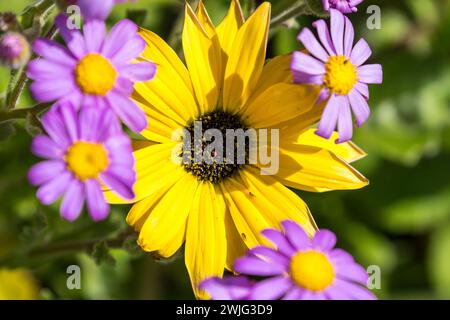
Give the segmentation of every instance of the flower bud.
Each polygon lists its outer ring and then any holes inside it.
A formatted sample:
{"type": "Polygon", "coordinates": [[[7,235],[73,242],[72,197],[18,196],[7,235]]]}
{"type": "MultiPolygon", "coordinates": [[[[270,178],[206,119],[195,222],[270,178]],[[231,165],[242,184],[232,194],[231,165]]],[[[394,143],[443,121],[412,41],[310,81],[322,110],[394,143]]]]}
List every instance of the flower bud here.
{"type": "Polygon", "coordinates": [[[0,36],[0,64],[6,66],[10,68],[17,69],[25,65],[28,61],[30,57],[30,46],[26,38],[22,34],[15,32],[8,32],[0,36]]]}

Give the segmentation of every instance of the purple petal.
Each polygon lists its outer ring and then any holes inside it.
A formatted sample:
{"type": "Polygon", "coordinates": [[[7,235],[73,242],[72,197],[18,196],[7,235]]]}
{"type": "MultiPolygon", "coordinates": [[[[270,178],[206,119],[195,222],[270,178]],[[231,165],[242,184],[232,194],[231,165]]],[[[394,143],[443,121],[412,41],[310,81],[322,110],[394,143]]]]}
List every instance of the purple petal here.
{"type": "Polygon", "coordinates": [[[61,102],[58,104],[59,111],[63,120],[66,131],[72,143],[78,140],[78,130],[79,132],[78,123],[78,116],[75,108],[68,100],[61,102]]]}
{"type": "Polygon", "coordinates": [[[70,183],[73,179],[73,175],[70,172],[66,171],[64,172],[40,187],[37,192],[36,196],[43,204],[48,205],[56,201],[67,189],[70,183]]]}
{"type": "Polygon", "coordinates": [[[36,80],[46,80],[59,81],[59,79],[67,77],[68,74],[71,74],[73,67],[71,66],[64,65],[60,63],[45,59],[37,59],[29,62],[27,70],[27,74],[31,79],[36,80]]]}
{"type": "Polygon", "coordinates": [[[37,186],[46,183],[51,180],[52,180],[65,171],[67,165],[63,161],[55,160],[49,160],[47,161],[43,161],[36,164],[29,170],[28,174],[28,178],[31,184],[37,186]]]}
{"type": "Polygon", "coordinates": [[[65,150],[68,146],[72,144],[70,137],[68,134],[59,109],[60,105],[54,105],[42,118],[41,120],[44,128],[47,133],[59,146],[65,150]]]}
{"type": "Polygon", "coordinates": [[[343,263],[339,264],[334,267],[336,271],[336,276],[341,279],[357,282],[363,285],[366,285],[368,280],[368,275],[365,269],[360,265],[354,262],[349,262],[351,263],[343,263]]]}
{"type": "Polygon", "coordinates": [[[307,73],[299,72],[293,69],[292,70],[292,71],[294,83],[307,84],[312,84],[319,85],[323,84],[323,75],[312,75],[307,73]]]}
{"type": "Polygon", "coordinates": [[[79,30],[73,29],[69,30],[67,27],[67,17],[63,14],[59,14],[55,19],[55,23],[57,26],[61,35],[68,47],[71,52],[76,58],[81,59],[87,52],[84,40],[82,35],[79,30]]]}
{"type": "Polygon", "coordinates": [[[101,118],[99,110],[93,106],[87,106],[82,108],[79,114],[79,135],[81,139],[87,141],[98,142],[97,136],[100,134],[99,125],[101,118]]]}
{"type": "Polygon", "coordinates": [[[263,258],[261,259],[267,260],[271,262],[280,264],[281,266],[288,267],[291,260],[274,249],[263,246],[258,246],[249,250],[248,253],[259,257],[262,256],[263,258]]]}
{"type": "Polygon", "coordinates": [[[316,29],[320,40],[325,49],[327,50],[328,54],[333,56],[336,55],[336,51],[332,42],[328,27],[325,21],[321,19],[314,22],[313,25],[316,29]]]}
{"type": "Polygon", "coordinates": [[[336,141],[336,143],[342,143],[351,140],[353,133],[353,124],[351,112],[348,97],[343,96],[342,103],[339,107],[338,127],[339,137],[336,141]]]}
{"type": "Polygon", "coordinates": [[[134,89],[134,85],[131,79],[126,78],[126,77],[121,76],[117,78],[115,86],[115,89],[125,96],[130,96],[134,89]]]}
{"type": "Polygon", "coordinates": [[[302,42],[305,47],[312,55],[321,60],[326,63],[329,57],[329,56],[318,41],[317,40],[313,34],[308,28],[304,28],[298,37],[298,40],[302,42]]]}
{"type": "Polygon", "coordinates": [[[85,183],[87,207],[90,215],[94,221],[99,221],[103,220],[107,218],[109,213],[109,205],[105,201],[103,193],[102,193],[100,185],[97,180],[93,179],[88,179],[85,183]]]}
{"type": "Polygon", "coordinates": [[[317,231],[313,238],[312,242],[312,246],[316,248],[320,248],[321,250],[326,251],[333,249],[336,244],[337,239],[334,233],[328,230],[324,229],[317,231]]]}
{"type": "Polygon", "coordinates": [[[292,70],[313,75],[323,75],[325,72],[325,65],[318,60],[302,52],[294,52],[292,56],[291,67],[292,70]]]}
{"type": "Polygon", "coordinates": [[[361,82],[369,84],[381,84],[383,79],[382,65],[378,64],[369,64],[371,65],[366,65],[358,67],[358,76],[361,82]]]}
{"type": "Polygon", "coordinates": [[[108,99],[110,106],[127,127],[134,131],[138,133],[147,127],[147,120],[144,111],[127,97],[126,97],[114,90],[113,90],[108,94],[108,99]]]}
{"type": "Polygon", "coordinates": [[[104,0],[100,1],[86,0],[78,0],[77,3],[79,6],[84,17],[89,20],[93,19],[98,20],[105,20],[111,11],[114,5],[115,1],[113,0],[104,0]]]}
{"type": "Polygon", "coordinates": [[[353,44],[354,40],[354,29],[352,24],[350,20],[346,16],[345,19],[345,26],[344,45],[344,55],[348,58],[350,58],[352,51],[353,44]]]}
{"type": "Polygon", "coordinates": [[[121,67],[121,66],[125,65],[134,59],[140,56],[140,54],[144,51],[146,44],[144,40],[138,35],[135,35],[128,40],[121,49],[116,52],[112,58],[115,64],[121,67]]]}
{"type": "Polygon", "coordinates": [[[282,276],[278,276],[280,277],[275,277],[271,278],[261,281],[254,285],[249,296],[249,300],[277,300],[285,294],[288,289],[292,287],[292,283],[288,277],[282,276]]]}
{"type": "Polygon", "coordinates": [[[283,300],[299,300],[303,294],[305,290],[294,285],[287,293],[283,298],[283,300]]]}
{"type": "Polygon", "coordinates": [[[344,53],[343,40],[344,36],[345,22],[344,15],[340,12],[336,10],[332,9],[330,11],[331,28],[330,26],[331,34],[331,38],[333,42],[337,55],[343,55],[344,53]]]}
{"type": "Polygon", "coordinates": [[[123,50],[127,50],[125,44],[128,43],[129,39],[136,35],[137,35],[137,26],[131,21],[127,19],[123,19],[113,26],[110,31],[104,43],[102,51],[103,55],[112,59],[116,54],[123,50]]]}
{"type": "Polygon", "coordinates": [[[250,280],[244,277],[240,276],[231,276],[223,278],[213,277],[203,280],[199,286],[200,289],[207,291],[210,296],[215,300],[238,300],[247,299],[248,295],[253,284],[250,280]]]}
{"type": "Polygon", "coordinates": [[[347,252],[343,250],[338,248],[339,249],[334,249],[330,252],[328,253],[329,257],[333,262],[335,264],[350,263],[354,262],[354,260],[352,256],[347,252]]]}
{"type": "Polygon", "coordinates": [[[51,102],[62,98],[77,89],[75,85],[74,79],[72,77],[68,77],[62,78],[62,77],[55,81],[53,79],[47,80],[42,80],[33,82],[30,86],[30,90],[34,99],[40,102],[51,102]]]}
{"type": "Polygon", "coordinates": [[[369,89],[367,84],[359,82],[357,82],[354,87],[364,98],[369,99],[369,89]]]}
{"type": "Polygon", "coordinates": [[[342,96],[337,96],[333,94],[330,98],[323,112],[316,134],[326,139],[330,138],[336,126],[339,114],[339,106],[342,101],[342,96]]]}
{"type": "Polygon", "coordinates": [[[358,67],[360,66],[368,60],[372,53],[372,52],[368,44],[364,39],[360,39],[355,45],[352,51],[350,58],[352,64],[358,67]]]}
{"type": "Polygon", "coordinates": [[[63,218],[69,221],[73,221],[77,219],[81,212],[83,206],[84,200],[84,192],[85,192],[83,183],[77,179],[73,179],[68,188],[60,207],[60,213],[63,218]]]}
{"type": "Polygon", "coordinates": [[[71,68],[73,68],[77,62],[72,54],[64,47],[60,44],[54,41],[46,39],[38,39],[33,42],[32,47],[34,52],[39,55],[43,58],[49,61],[71,68]]]}
{"type": "Polygon", "coordinates": [[[263,235],[274,244],[276,245],[278,250],[282,253],[287,256],[292,256],[295,252],[295,250],[284,235],[280,232],[278,230],[272,229],[266,229],[261,232],[262,236],[263,235]]]}
{"type": "Polygon", "coordinates": [[[324,87],[324,88],[321,89],[318,97],[316,103],[316,105],[320,104],[324,102],[330,97],[330,93],[328,89],[324,87]]]}
{"type": "Polygon", "coordinates": [[[290,242],[297,250],[301,250],[306,248],[309,244],[310,241],[307,235],[301,227],[296,223],[290,220],[286,220],[281,223],[285,231],[286,236],[290,242]]]}
{"type": "Polygon", "coordinates": [[[355,114],[356,122],[357,126],[360,127],[369,117],[371,112],[366,99],[355,89],[353,89],[349,94],[348,96],[350,104],[354,114],[355,114]]]}
{"type": "Polygon", "coordinates": [[[315,292],[307,290],[304,290],[302,295],[300,299],[303,300],[327,300],[327,299],[323,292],[315,292]]]}
{"type": "Polygon", "coordinates": [[[154,76],[156,72],[156,64],[149,62],[142,62],[136,63],[129,64],[121,68],[120,72],[122,76],[126,77],[130,79],[135,82],[143,81],[147,81],[151,80],[154,76]]]}
{"type": "Polygon", "coordinates": [[[340,290],[339,288],[334,285],[331,285],[326,289],[324,293],[328,298],[330,300],[352,300],[352,297],[348,295],[345,291],[340,290]]]}
{"type": "Polygon", "coordinates": [[[260,259],[256,257],[251,257],[245,256],[247,257],[237,258],[234,264],[234,269],[236,272],[248,275],[261,276],[271,276],[280,275],[286,272],[286,268],[279,264],[267,262],[260,259]]]}
{"type": "Polygon", "coordinates": [[[366,288],[356,284],[343,280],[337,278],[334,282],[335,290],[340,290],[344,292],[353,299],[360,300],[376,300],[376,298],[374,294],[366,288]]]}
{"type": "Polygon", "coordinates": [[[134,193],[131,186],[122,179],[121,179],[114,174],[114,172],[109,172],[109,170],[100,174],[101,180],[101,181],[109,187],[115,192],[124,198],[128,200],[134,198],[134,193]]]}
{"type": "Polygon", "coordinates": [[[36,135],[33,140],[31,147],[32,153],[36,155],[44,158],[53,159],[62,159],[64,155],[65,151],[61,149],[61,147],[56,144],[51,138],[45,135],[36,135]]]}
{"type": "MultiPolygon", "coordinates": [[[[83,30],[85,41],[86,51],[90,52],[100,53],[101,49],[106,32],[105,22],[101,20],[88,20],[84,25],[83,30]]],[[[102,5],[96,4],[98,7],[102,5]]],[[[96,2],[91,0],[90,2],[96,2]]]]}

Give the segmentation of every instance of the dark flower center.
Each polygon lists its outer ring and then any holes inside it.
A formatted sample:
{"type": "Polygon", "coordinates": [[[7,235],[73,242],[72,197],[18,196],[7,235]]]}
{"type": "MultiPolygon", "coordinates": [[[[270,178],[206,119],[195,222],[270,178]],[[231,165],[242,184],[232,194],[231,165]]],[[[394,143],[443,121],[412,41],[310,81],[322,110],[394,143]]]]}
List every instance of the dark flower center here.
{"type": "Polygon", "coordinates": [[[186,127],[186,133],[183,142],[184,153],[182,163],[186,171],[194,175],[201,181],[209,181],[216,184],[236,174],[248,161],[248,137],[241,138],[247,129],[238,115],[222,111],[214,111],[202,115],[186,127]],[[222,139],[222,147],[214,148],[213,145],[218,146],[217,138],[222,139]],[[208,135],[212,128],[216,134],[214,136],[208,135]]]}

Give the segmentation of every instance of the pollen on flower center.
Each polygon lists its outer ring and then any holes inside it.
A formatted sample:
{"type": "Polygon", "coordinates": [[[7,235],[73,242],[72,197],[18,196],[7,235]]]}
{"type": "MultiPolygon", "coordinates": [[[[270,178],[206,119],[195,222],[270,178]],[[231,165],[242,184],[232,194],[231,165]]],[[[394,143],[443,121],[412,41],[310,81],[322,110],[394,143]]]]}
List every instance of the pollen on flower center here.
{"type": "Polygon", "coordinates": [[[335,274],[332,265],[328,259],[323,253],[311,250],[303,252],[300,252],[292,257],[290,267],[290,273],[291,277],[295,283],[303,288],[314,291],[321,291],[328,287],[333,282],[335,274]]]}
{"type": "Polygon", "coordinates": [[[326,87],[332,92],[334,92],[340,95],[346,95],[352,90],[358,79],[357,76],[357,70],[355,66],[351,62],[351,61],[344,56],[331,56],[327,62],[325,66],[326,70],[324,78],[324,82],[326,87]]]}
{"type": "MultiPolygon", "coordinates": [[[[215,161],[215,154],[209,154],[204,152],[207,144],[203,135],[207,130],[212,129],[220,130],[225,145],[226,137],[226,129],[239,129],[246,130],[239,116],[222,111],[214,111],[201,116],[191,123],[186,129],[189,133],[191,138],[190,143],[189,161],[183,163],[184,169],[188,172],[197,177],[201,181],[209,181],[213,183],[218,183],[229,177],[233,176],[241,168],[246,164],[241,164],[237,161],[238,153],[242,149],[238,141],[234,141],[234,159],[230,158],[225,154],[221,162],[215,161]],[[195,122],[201,122],[202,135],[200,138],[195,136],[195,122]],[[196,162],[196,156],[199,152],[201,160],[196,162]],[[195,147],[196,144],[202,146],[198,150],[195,147]]],[[[246,143],[244,147],[245,153],[245,163],[248,163],[248,147],[246,143]]]]}
{"type": "Polygon", "coordinates": [[[99,95],[105,95],[113,88],[117,78],[117,72],[113,65],[104,57],[102,55],[95,53],[90,53],[80,60],[75,69],[75,75],[76,81],[81,90],[86,94],[99,95]]]}
{"type": "Polygon", "coordinates": [[[80,180],[85,180],[98,177],[98,175],[106,169],[108,165],[108,154],[104,147],[100,144],[80,141],[73,144],[68,150],[65,156],[65,160],[67,164],[68,169],[72,171],[80,180]]]}

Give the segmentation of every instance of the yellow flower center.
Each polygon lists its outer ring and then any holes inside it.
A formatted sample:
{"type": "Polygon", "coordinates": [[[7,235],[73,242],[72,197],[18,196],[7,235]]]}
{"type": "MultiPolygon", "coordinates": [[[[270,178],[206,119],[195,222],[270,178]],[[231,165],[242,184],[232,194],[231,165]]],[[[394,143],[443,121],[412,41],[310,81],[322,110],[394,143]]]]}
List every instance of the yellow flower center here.
{"type": "Polygon", "coordinates": [[[290,267],[290,275],[296,284],[303,288],[314,291],[321,291],[328,287],[334,281],[334,273],[333,266],[325,255],[317,251],[309,250],[310,251],[300,252],[292,257],[290,267]]]}
{"type": "Polygon", "coordinates": [[[340,95],[346,95],[352,90],[358,79],[357,76],[357,70],[355,66],[351,62],[351,61],[344,56],[331,56],[325,65],[326,71],[324,78],[324,82],[326,87],[332,92],[334,92],[340,95]]]}
{"type": "Polygon", "coordinates": [[[118,74],[113,65],[105,58],[101,55],[96,53],[90,53],[80,60],[76,67],[75,72],[76,81],[81,90],[86,94],[99,95],[105,95],[113,88],[118,74]]]}
{"type": "Polygon", "coordinates": [[[82,181],[92,178],[97,178],[100,173],[105,170],[108,165],[108,157],[107,152],[101,144],[86,142],[75,142],[68,150],[65,157],[65,160],[69,169],[82,181]]]}

